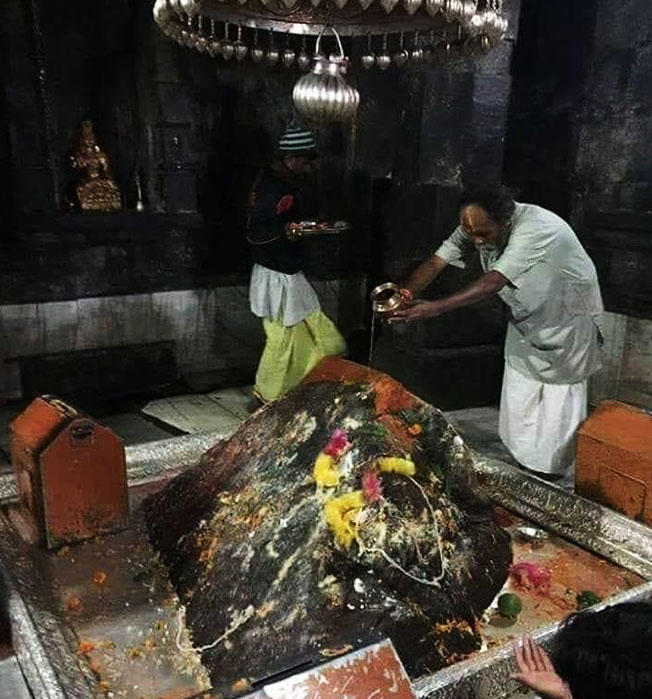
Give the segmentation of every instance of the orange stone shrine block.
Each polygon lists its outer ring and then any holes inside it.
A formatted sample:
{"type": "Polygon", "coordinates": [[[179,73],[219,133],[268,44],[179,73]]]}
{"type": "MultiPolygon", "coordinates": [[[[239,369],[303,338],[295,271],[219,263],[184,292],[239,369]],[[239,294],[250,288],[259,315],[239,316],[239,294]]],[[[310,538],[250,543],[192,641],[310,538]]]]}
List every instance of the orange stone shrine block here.
{"type": "Polygon", "coordinates": [[[49,548],[126,528],[129,514],[124,443],[113,432],[54,396],[39,396],[10,423],[10,452],[23,512],[27,520],[31,522],[43,544],[49,548]]]}
{"type": "Polygon", "coordinates": [[[603,401],[578,431],[576,462],[576,490],[579,495],[598,502],[648,524],[652,524],[652,414],[627,404],[616,401],[603,401]]]}

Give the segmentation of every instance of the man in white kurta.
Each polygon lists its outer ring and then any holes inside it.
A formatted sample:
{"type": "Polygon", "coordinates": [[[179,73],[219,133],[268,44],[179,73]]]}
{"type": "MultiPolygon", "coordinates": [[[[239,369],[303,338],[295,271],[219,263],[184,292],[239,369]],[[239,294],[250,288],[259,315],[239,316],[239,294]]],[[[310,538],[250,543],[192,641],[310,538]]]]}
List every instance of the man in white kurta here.
{"type": "Polygon", "coordinates": [[[505,366],[500,409],[500,437],[520,465],[544,475],[559,477],[569,475],[574,456],[574,434],[586,416],[587,378],[600,368],[600,320],[603,308],[595,268],[572,229],[559,216],[538,206],[513,202],[506,189],[495,187],[467,192],[460,202],[460,226],[415,273],[406,286],[411,293],[418,292],[448,264],[463,266],[474,248],[478,249],[484,276],[462,291],[443,299],[415,302],[396,318],[404,320],[432,317],[497,294],[509,307],[510,315],[505,346],[505,366]]]}

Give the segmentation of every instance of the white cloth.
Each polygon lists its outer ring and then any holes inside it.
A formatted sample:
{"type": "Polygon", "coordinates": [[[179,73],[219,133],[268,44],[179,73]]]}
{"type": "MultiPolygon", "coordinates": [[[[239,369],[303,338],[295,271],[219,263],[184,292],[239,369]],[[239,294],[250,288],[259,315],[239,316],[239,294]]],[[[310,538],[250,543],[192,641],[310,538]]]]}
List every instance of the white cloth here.
{"type": "Polygon", "coordinates": [[[504,444],[519,463],[529,469],[547,474],[562,475],[571,475],[574,462],[575,444],[575,433],[587,414],[587,380],[572,384],[557,384],[543,383],[525,376],[513,368],[506,361],[502,387],[499,421],[499,434],[504,444]]]}
{"type": "MultiPolygon", "coordinates": [[[[495,270],[509,281],[498,294],[511,310],[505,345],[505,358],[511,366],[532,379],[551,384],[572,384],[584,380],[600,368],[599,326],[603,309],[595,267],[569,225],[555,214],[535,205],[516,203],[510,234],[499,246],[480,246],[480,259],[484,272],[495,270]]],[[[452,265],[463,266],[474,249],[473,241],[459,226],[448,239],[444,241],[435,254],[452,265]]]]}
{"type": "Polygon", "coordinates": [[[302,272],[294,274],[286,274],[270,269],[258,264],[254,264],[251,277],[249,293],[251,312],[259,317],[280,322],[286,327],[290,327],[302,321],[312,313],[320,309],[318,297],[302,272]]]}

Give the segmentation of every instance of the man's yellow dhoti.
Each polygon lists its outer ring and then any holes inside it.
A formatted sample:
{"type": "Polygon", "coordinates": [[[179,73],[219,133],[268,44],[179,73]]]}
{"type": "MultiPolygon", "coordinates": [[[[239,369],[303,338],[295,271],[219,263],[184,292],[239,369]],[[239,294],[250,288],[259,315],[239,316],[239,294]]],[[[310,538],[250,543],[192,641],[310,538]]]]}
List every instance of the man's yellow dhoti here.
{"type": "Polygon", "coordinates": [[[281,322],[263,317],[263,325],[266,337],[266,344],[257,371],[254,391],[257,397],[266,402],[277,399],[299,383],[323,357],[334,355],[342,355],[346,353],[346,343],[331,320],[320,310],[315,310],[303,320],[288,328],[281,322]]]}

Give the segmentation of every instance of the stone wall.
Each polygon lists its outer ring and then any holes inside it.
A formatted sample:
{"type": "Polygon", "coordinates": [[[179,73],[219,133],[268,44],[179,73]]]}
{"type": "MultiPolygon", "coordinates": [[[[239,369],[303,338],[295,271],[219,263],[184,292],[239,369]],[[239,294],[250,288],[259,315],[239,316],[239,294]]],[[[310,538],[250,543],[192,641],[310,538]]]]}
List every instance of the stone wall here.
{"type": "Polygon", "coordinates": [[[652,89],[650,80],[652,76],[652,4],[644,0],[598,0],[593,47],[585,91],[586,99],[579,129],[577,157],[575,169],[576,186],[587,211],[623,210],[645,212],[652,208],[652,161],[648,155],[652,137],[652,89]]]}
{"type": "Polygon", "coordinates": [[[590,405],[595,406],[605,399],[616,399],[652,410],[652,321],[614,313],[606,313],[604,321],[605,344],[604,349],[604,368],[592,378],[590,385],[590,405]]]}
{"type": "MultiPolygon", "coordinates": [[[[34,303],[0,305],[0,334],[5,369],[0,375],[0,399],[10,400],[20,398],[22,389],[20,367],[25,358],[57,358],[60,363],[62,355],[69,355],[70,372],[75,372],[75,357],[86,350],[141,346],[145,348],[166,342],[173,343],[173,361],[164,380],[185,379],[179,386],[198,387],[250,381],[263,347],[262,322],[249,312],[248,286],[240,285],[201,289],[170,291],[34,303]]],[[[360,313],[365,288],[363,279],[312,281],[323,308],[347,337],[363,323],[360,313]]],[[[55,391],[63,395],[78,380],[74,379],[63,384],[55,391]]],[[[88,380],[99,388],[105,384],[104,377],[88,376],[88,380]]]]}

